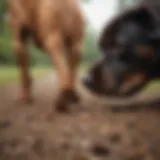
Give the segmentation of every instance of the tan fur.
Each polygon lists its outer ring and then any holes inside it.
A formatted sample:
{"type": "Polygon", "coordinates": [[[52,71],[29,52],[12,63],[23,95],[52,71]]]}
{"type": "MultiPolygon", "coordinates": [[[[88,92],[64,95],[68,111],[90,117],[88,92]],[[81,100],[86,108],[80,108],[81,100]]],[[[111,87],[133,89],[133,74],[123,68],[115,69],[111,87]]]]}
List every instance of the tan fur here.
{"type": "Polygon", "coordinates": [[[21,69],[22,87],[22,93],[24,97],[30,96],[29,83],[30,85],[29,79],[27,53],[27,43],[29,36],[33,39],[36,45],[40,48],[46,51],[52,60],[56,67],[62,91],[65,90],[74,90],[75,84],[75,78],[76,68],[79,62],[81,51],[83,38],[84,28],[84,22],[82,14],[80,9],[78,0],[9,0],[9,21],[11,25],[13,36],[13,44],[15,53],[18,59],[19,64],[21,69]],[[63,56],[64,51],[67,55],[67,60],[64,55],[63,56]]]}
{"type": "Polygon", "coordinates": [[[138,45],[136,48],[136,50],[139,56],[146,57],[146,58],[150,58],[154,57],[155,53],[154,48],[152,46],[142,45],[138,45]]]}
{"type": "Polygon", "coordinates": [[[134,87],[138,85],[139,85],[143,84],[146,80],[147,78],[143,72],[137,72],[139,73],[131,74],[127,75],[125,79],[125,81],[121,88],[120,87],[120,92],[123,93],[127,92],[134,87]]]}

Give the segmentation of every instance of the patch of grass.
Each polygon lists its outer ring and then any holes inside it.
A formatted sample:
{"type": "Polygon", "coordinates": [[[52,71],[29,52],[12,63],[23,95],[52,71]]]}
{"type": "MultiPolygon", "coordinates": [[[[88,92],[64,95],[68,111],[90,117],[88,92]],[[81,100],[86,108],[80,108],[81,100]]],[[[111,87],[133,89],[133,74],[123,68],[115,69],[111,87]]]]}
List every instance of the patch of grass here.
{"type": "MultiPolygon", "coordinates": [[[[2,66],[1,68],[0,66],[0,86],[4,86],[10,84],[15,83],[19,81],[19,72],[18,68],[14,67],[7,67],[2,66]]],[[[51,72],[51,68],[47,67],[33,67],[35,68],[31,68],[30,70],[33,78],[40,78],[44,76],[50,72],[51,72]]]]}
{"type": "Polygon", "coordinates": [[[89,71],[91,67],[91,65],[83,63],[79,66],[79,70],[77,71],[79,71],[79,75],[80,77],[85,76],[85,73],[86,75],[89,71]]]}
{"type": "MultiPolygon", "coordinates": [[[[1,66],[0,69],[0,86],[5,86],[11,84],[17,83],[19,80],[19,71],[17,67],[11,67],[1,66]]],[[[41,78],[45,76],[52,71],[52,68],[50,67],[33,67],[35,68],[31,68],[31,73],[33,78],[41,78]]],[[[145,93],[148,93],[159,92],[160,88],[160,81],[156,80],[158,81],[152,81],[144,90],[145,93]]],[[[90,68],[90,65],[86,64],[82,64],[79,68],[79,76],[82,77],[87,73],[90,68]]]]}
{"type": "Polygon", "coordinates": [[[153,82],[149,83],[148,87],[147,85],[146,88],[144,90],[145,93],[149,93],[158,92],[160,91],[160,81],[156,80],[158,81],[151,81],[153,82]]]}

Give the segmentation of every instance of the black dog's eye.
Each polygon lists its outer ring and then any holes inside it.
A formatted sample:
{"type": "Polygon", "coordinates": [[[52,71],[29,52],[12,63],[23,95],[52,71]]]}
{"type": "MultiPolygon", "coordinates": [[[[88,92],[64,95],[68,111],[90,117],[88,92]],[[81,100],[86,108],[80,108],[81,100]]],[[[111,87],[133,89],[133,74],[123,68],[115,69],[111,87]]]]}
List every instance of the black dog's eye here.
{"type": "Polygon", "coordinates": [[[146,45],[139,45],[135,47],[135,49],[137,56],[139,56],[141,58],[150,59],[150,61],[153,57],[154,59],[155,52],[154,48],[152,46],[146,45]]]}

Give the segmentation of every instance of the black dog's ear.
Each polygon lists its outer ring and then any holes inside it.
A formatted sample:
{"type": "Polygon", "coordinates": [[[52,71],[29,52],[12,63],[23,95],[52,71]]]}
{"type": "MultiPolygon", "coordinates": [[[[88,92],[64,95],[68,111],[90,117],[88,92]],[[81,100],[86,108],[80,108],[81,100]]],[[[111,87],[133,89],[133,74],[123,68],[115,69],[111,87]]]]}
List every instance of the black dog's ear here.
{"type": "Polygon", "coordinates": [[[113,47],[114,45],[116,33],[118,26],[118,24],[116,23],[114,24],[110,24],[110,26],[106,26],[101,34],[99,41],[100,50],[102,51],[106,51],[105,50],[113,47]]]}
{"type": "Polygon", "coordinates": [[[116,16],[109,22],[108,22],[102,30],[101,35],[100,33],[99,43],[98,41],[100,48],[100,49],[102,52],[109,49],[110,48],[114,47],[116,36],[118,30],[122,21],[123,17],[124,16],[118,15],[116,16]]]}

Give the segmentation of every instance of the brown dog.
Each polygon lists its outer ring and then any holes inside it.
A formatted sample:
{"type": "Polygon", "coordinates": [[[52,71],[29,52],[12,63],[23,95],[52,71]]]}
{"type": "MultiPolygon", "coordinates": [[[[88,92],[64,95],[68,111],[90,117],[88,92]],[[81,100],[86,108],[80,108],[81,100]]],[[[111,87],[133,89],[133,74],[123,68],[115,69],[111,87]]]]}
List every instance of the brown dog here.
{"type": "Polygon", "coordinates": [[[22,82],[22,93],[20,94],[20,98],[25,101],[30,101],[31,97],[31,91],[30,87],[31,83],[28,68],[28,54],[27,48],[28,38],[32,38],[37,46],[41,49],[45,50],[49,55],[57,70],[59,78],[61,89],[60,95],[58,100],[56,104],[58,109],[66,109],[66,106],[72,102],[77,102],[78,97],[75,91],[75,86],[76,68],[79,62],[80,58],[83,38],[84,28],[84,20],[81,11],[79,7],[78,0],[11,0],[9,3],[9,20],[11,25],[13,36],[13,41],[14,51],[19,63],[20,70],[22,82]],[[65,51],[66,55],[63,54],[65,51]]]}

